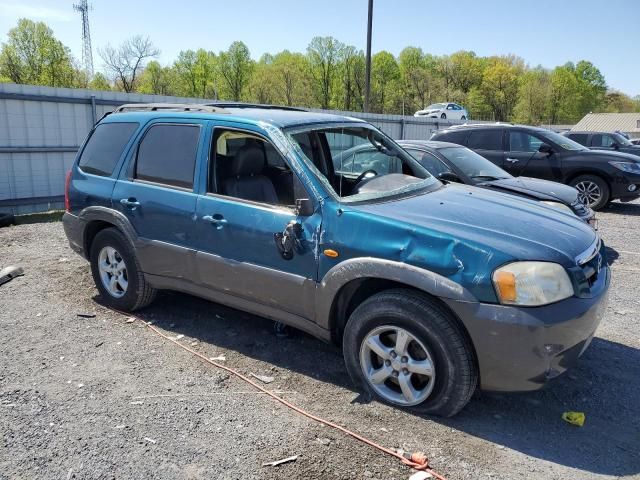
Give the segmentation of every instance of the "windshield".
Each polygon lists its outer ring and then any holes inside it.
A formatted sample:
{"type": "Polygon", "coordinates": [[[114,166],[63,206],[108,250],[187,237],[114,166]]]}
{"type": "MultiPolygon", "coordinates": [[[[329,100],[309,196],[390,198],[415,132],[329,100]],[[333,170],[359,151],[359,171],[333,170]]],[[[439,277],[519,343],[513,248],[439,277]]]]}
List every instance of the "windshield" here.
{"type": "Polygon", "coordinates": [[[612,135],[618,144],[622,145],[623,146],[633,146],[633,143],[628,139],[622,135],[618,133],[613,133],[612,135]]]}
{"type": "Polygon", "coordinates": [[[463,174],[472,179],[477,181],[497,179],[510,178],[511,175],[485,158],[469,149],[464,147],[448,147],[437,150],[441,154],[457,167],[463,174]]]}
{"type": "Polygon", "coordinates": [[[441,103],[437,103],[435,104],[430,105],[425,109],[429,110],[434,109],[441,109],[445,108],[445,104],[441,103]]]}
{"type": "Polygon", "coordinates": [[[413,193],[429,187],[436,188],[441,185],[428,171],[393,141],[370,125],[361,124],[335,127],[331,126],[293,129],[287,133],[298,153],[304,156],[314,168],[327,189],[344,202],[366,201],[413,193]]]}
{"type": "Polygon", "coordinates": [[[588,150],[586,147],[574,141],[569,138],[552,131],[547,131],[540,133],[544,138],[558,145],[564,149],[573,151],[588,150]]]}

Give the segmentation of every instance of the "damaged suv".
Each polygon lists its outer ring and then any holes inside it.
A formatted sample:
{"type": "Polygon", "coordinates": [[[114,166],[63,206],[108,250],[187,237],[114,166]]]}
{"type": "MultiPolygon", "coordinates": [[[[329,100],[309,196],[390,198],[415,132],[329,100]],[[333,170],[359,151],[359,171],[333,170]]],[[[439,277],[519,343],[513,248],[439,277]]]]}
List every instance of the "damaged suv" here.
{"type": "Polygon", "coordinates": [[[101,120],[91,131],[67,177],[64,227],[72,248],[89,259],[95,283],[105,303],[120,310],[136,310],[149,304],[161,288],[182,291],[276,320],[342,346],[346,366],[357,387],[388,403],[448,417],[463,408],[477,388],[501,391],[534,391],[565,371],[588,347],[603,313],[610,277],[603,244],[595,231],[575,217],[536,202],[470,186],[441,183],[393,141],[368,123],[353,118],[274,107],[231,104],[195,105],[126,105],[101,120]],[[356,163],[342,154],[358,145],[372,145],[356,163]]]}

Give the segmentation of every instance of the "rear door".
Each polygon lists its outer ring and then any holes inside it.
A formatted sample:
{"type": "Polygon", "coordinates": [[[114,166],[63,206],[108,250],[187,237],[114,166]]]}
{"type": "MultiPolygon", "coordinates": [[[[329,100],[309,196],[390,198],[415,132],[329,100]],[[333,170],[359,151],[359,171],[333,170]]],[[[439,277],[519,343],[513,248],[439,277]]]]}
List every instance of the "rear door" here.
{"type": "Polygon", "coordinates": [[[203,122],[175,119],[177,120],[151,122],[140,135],[130,157],[128,168],[123,172],[114,189],[112,200],[114,208],[121,211],[129,219],[140,240],[137,253],[144,272],[149,274],[190,279],[194,276],[195,256],[193,245],[195,234],[195,213],[197,196],[194,190],[197,159],[204,149],[205,126],[203,122]]]}
{"type": "Polygon", "coordinates": [[[500,167],[504,167],[504,128],[475,128],[470,130],[470,133],[466,141],[466,146],[489,160],[500,167]]]}
{"type": "Polygon", "coordinates": [[[556,153],[550,155],[538,151],[540,147],[545,141],[540,137],[524,130],[512,129],[506,132],[508,149],[505,155],[505,162],[504,169],[515,176],[525,176],[551,180],[561,179],[559,168],[559,159],[556,153]]]}

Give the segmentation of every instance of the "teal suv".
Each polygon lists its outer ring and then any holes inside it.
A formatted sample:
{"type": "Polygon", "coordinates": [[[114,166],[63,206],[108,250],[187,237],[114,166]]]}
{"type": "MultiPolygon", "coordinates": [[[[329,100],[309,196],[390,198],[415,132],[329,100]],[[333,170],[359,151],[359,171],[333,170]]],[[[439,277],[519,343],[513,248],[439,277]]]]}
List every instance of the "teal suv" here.
{"type": "Polygon", "coordinates": [[[189,105],[126,105],[101,120],[90,133],[67,177],[64,225],[71,247],[89,260],[95,283],[105,304],[130,312],[150,304],[159,289],[182,291],[281,322],[342,346],[347,369],[358,388],[387,403],[449,417],[464,407],[476,388],[501,391],[534,391],[569,368],[588,346],[602,316],[610,278],[603,245],[596,232],[572,214],[534,201],[464,185],[444,185],[388,137],[369,124],[353,118],[281,108],[235,104],[189,105]]]}

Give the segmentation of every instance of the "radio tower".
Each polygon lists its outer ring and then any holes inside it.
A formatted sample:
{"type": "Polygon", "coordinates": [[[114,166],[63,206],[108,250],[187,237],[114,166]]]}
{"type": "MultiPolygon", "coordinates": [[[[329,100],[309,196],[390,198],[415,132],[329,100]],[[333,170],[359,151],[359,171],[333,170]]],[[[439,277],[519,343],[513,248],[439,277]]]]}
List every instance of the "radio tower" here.
{"type": "Polygon", "coordinates": [[[94,73],[93,60],[91,42],[88,13],[91,7],[86,0],[80,0],[78,4],[73,5],[74,10],[80,12],[82,19],[82,43],[83,47],[82,54],[82,63],[88,79],[92,78],[94,73]]]}

